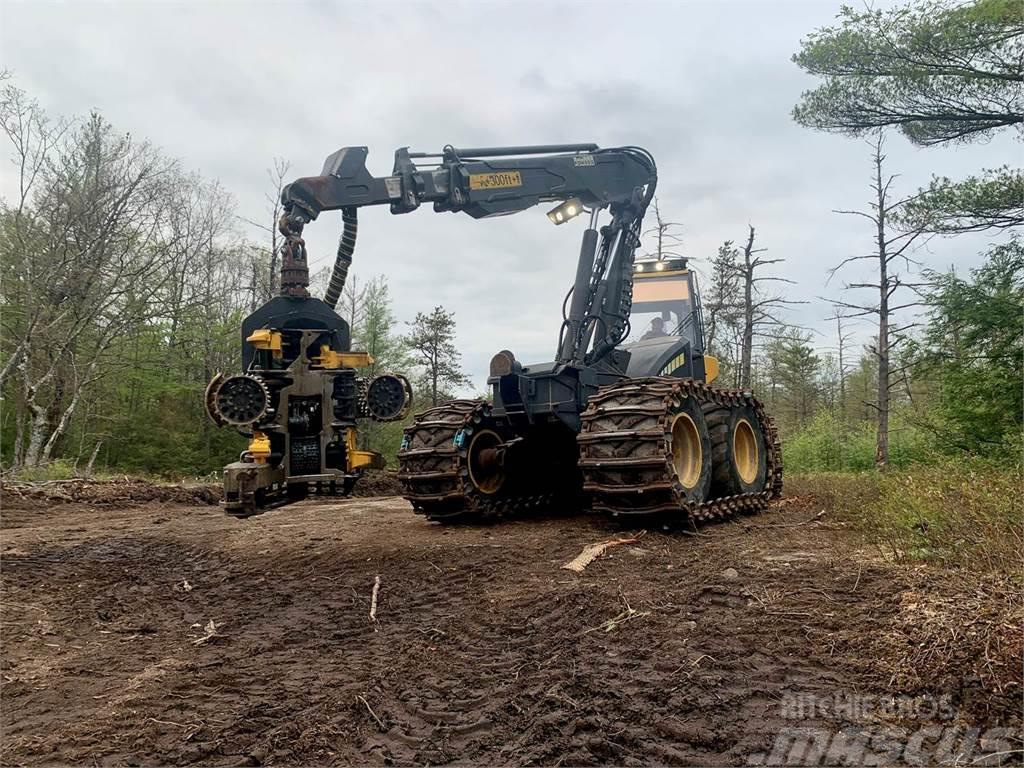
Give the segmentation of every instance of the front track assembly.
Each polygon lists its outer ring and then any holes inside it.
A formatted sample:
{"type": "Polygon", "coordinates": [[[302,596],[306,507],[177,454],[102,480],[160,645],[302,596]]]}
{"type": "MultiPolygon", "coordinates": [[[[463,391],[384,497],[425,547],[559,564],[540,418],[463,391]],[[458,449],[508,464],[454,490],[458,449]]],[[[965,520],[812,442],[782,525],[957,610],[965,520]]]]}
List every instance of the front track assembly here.
{"type": "Polygon", "coordinates": [[[759,512],[782,493],[782,467],[780,446],[775,426],[757,399],[742,390],[713,388],[692,380],[667,377],[630,379],[602,389],[591,398],[582,416],[582,428],[578,438],[585,491],[591,496],[593,509],[622,520],[635,516],[656,517],[669,525],[725,520],[736,514],[759,512]],[[747,482],[728,483],[726,443],[749,430],[760,444],[762,454],[755,459],[747,482]],[[735,423],[747,425],[729,432],[721,427],[735,423]],[[681,450],[687,441],[695,442],[688,456],[681,450]]]}
{"type": "Polygon", "coordinates": [[[449,522],[496,519],[544,507],[580,504],[580,481],[593,509],[624,521],[631,517],[651,518],[671,527],[726,519],[736,514],[759,512],[782,493],[782,467],[777,431],[758,400],[747,391],[713,388],[689,379],[653,377],[627,380],[601,389],[590,398],[576,442],[578,449],[577,474],[566,472],[560,483],[550,475],[544,483],[541,462],[528,463],[538,447],[518,443],[506,425],[493,417],[488,401],[457,400],[426,410],[407,428],[399,456],[401,481],[414,510],[434,521],[449,522]],[[740,474],[730,457],[745,453],[753,457],[740,474]],[[504,446],[512,446],[510,460],[504,446]]]}

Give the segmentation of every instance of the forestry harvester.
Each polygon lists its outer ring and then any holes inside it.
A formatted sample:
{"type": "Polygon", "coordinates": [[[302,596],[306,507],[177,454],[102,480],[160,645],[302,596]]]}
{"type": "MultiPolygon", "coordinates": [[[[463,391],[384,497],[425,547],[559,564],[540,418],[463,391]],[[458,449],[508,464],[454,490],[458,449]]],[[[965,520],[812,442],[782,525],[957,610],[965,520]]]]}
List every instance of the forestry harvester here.
{"type": "MultiPolygon", "coordinates": [[[[776,429],[760,403],[749,391],[714,386],[719,362],[705,352],[702,316],[695,276],[681,257],[636,259],[643,218],[656,190],[657,170],[651,154],[637,147],[603,148],[591,144],[460,149],[449,146],[434,154],[397,150],[392,175],[377,178],[366,170],[366,147],[346,147],[329,156],[320,176],[298,179],[283,190],[285,231],[284,264],[304,263],[301,228],[324,211],[341,210],[347,231],[354,233],[358,207],[388,204],[392,213],[409,213],[428,201],[436,212],[463,212],[474,218],[511,214],[545,202],[556,204],[547,217],[558,226],[582,214],[589,222],[583,233],[574,283],[566,297],[553,361],[523,365],[511,350],[500,350],[489,363],[491,399],[457,400],[423,411],[406,430],[398,458],[405,495],[417,512],[442,523],[500,517],[543,506],[590,506],[615,517],[654,516],[668,526],[710,520],[761,509],[782,491],[782,468],[776,429]]],[[[405,408],[407,387],[396,378],[388,404],[405,408]]],[[[283,266],[282,290],[299,283],[283,266]]],[[[338,262],[352,257],[349,248],[338,262]]]]}
{"type": "Polygon", "coordinates": [[[205,411],[217,426],[233,426],[250,439],[239,460],[224,467],[224,509],[240,519],[304,497],[311,491],[327,495],[348,495],[365,468],[381,468],[386,464],[382,455],[357,448],[357,420],[395,421],[406,417],[412,405],[412,391],[406,378],[398,374],[385,373],[366,379],[357,370],[373,364],[370,354],[351,350],[349,324],[333,311],[343,290],[356,239],[356,220],[347,214],[329,287],[323,300],[309,296],[306,250],[300,235],[304,217],[286,209],[278,225],[283,236],[280,294],[242,320],[241,374],[227,377],[217,373],[205,390],[205,411]]]}

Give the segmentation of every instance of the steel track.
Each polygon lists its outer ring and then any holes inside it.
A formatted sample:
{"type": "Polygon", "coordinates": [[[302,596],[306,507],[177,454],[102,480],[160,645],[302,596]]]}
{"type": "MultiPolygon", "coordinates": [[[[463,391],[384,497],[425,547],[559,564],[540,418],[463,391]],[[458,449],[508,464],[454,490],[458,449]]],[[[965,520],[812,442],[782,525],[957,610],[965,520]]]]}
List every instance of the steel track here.
{"type": "Polygon", "coordinates": [[[748,392],[732,389],[711,388],[697,381],[666,376],[627,380],[602,389],[590,399],[582,417],[582,429],[577,439],[580,449],[579,463],[584,475],[584,491],[591,495],[593,509],[620,518],[635,516],[657,516],[674,525],[724,520],[738,513],[753,513],[764,509],[782,490],[781,450],[776,428],[760,402],[748,392]],[[690,397],[695,398],[703,409],[749,406],[757,414],[765,440],[766,474],[764,489],[759,492],[713,498],[697,503],[687,501],[673,467],[671,449],[673,406],[690,397]]]}
{"type": "MultiPolygon", "coordinates": [[[[781,454],[776,428],[757,399],[741,390],[711,388],[692,380],[661,377],[628,380],[603,388],[592,396],[582,416],[582,429],[577,438],[584,492],[590,495],[592,509],[624,520],[634,516],[656,517],[670,525],[707,522],[761,510],[782,492],[781,454]],[[705,408],[749,406],[757,413],[764,434],[767,470],[764,491],[687,503],[674,474],[671,458],[672,405],[692,396],[705,408]]],[[[475,429],[495,427],[489,402],[479,400],[456,400],[424,411],[406,431],[402,449],[399,453],[400,480],[415,511],[439,522],[499,519],[573,498],[578,489],[568,488],[563,494],[482,494],[469,479],[467,447],[475,429]]]]}
{"type": "Polygon", "coordinates": [[[557,493],[522,494],[499,493],[490,495],[482,493],[469,479],[468,462],[468,445],[473,433],[483,426],[494,427],[490,403],[480,400],[456,400],[432,408],[418,415],[415,422],[405,430],[405,439],[398,455],[400,466],[399,478],[405,489],[405,498],[411,502],[415,511],[429,519],[444,522],[457,522],[475,520],[493,520],[548,506],[556,500],[557,493]],[[457,445],[457,437],[461,434],[461,445],[457,445]]]}

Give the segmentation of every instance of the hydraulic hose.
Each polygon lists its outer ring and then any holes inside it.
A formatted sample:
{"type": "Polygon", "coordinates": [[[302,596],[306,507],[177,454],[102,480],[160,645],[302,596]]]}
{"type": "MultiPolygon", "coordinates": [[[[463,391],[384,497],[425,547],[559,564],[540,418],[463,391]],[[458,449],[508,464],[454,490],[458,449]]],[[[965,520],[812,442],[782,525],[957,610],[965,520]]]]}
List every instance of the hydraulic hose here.
{"type": "Polygon", "coordinates": [[[334,310],[344,289],[356,244],[357,230],[357,209],[353,207],[342,208],[343,231],[339,241],[336,258],[329,285],[324,298],[325,303],[334,310]]]}

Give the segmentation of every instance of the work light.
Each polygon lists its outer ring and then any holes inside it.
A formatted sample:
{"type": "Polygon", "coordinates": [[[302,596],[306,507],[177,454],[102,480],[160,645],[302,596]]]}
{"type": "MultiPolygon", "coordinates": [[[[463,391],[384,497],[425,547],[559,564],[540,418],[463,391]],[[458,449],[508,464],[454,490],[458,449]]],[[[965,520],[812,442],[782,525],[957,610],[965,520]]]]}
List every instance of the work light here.
{"type": "Polygon", "coordinates": [[[583,206],[581,202],[578,198],[572,198],[562,203],[547,213],[548,218],[555,224],[559,225],[573,218],[583,212],[583,206]]]}

